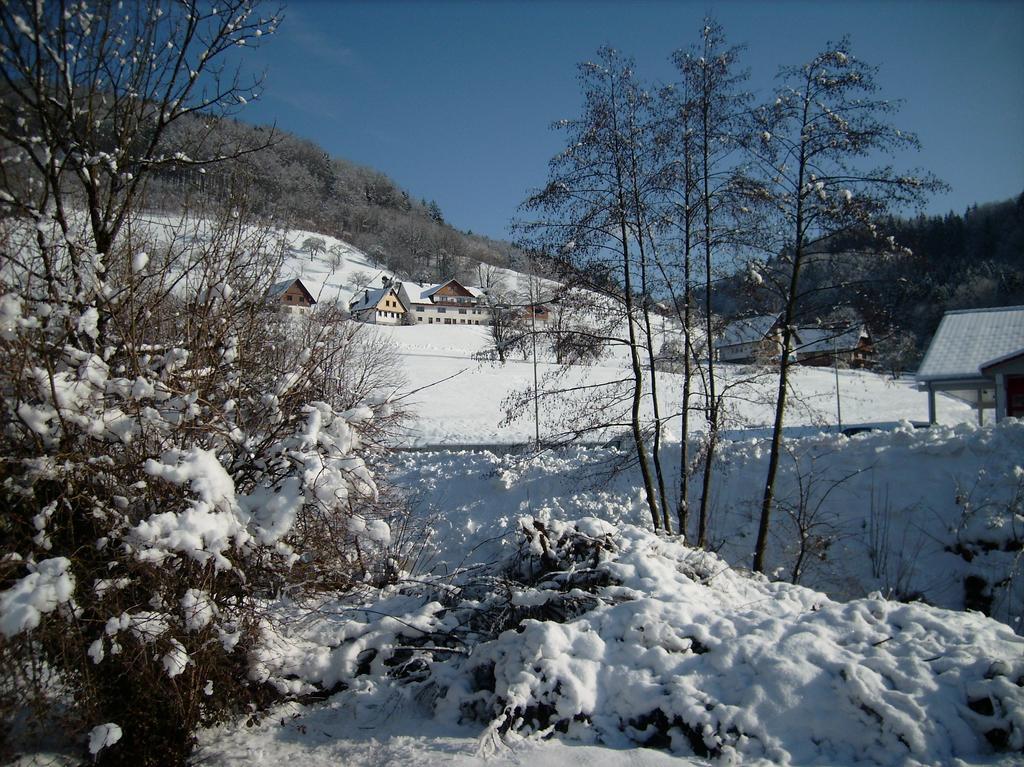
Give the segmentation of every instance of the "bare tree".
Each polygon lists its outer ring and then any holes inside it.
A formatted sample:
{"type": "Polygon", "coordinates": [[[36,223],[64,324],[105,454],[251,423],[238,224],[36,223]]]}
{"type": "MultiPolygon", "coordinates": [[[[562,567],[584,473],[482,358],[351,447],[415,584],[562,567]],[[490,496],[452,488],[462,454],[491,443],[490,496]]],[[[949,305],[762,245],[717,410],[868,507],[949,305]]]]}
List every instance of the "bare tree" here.
{"type": "MultiPolygon", "coordinates": [[[[552,255],[563,264],[565,276],[621,306],[631,370],[630,427],[653,525],[658,530],[664,525],[641,416],[644,384],[640,330],[642,297],[638,302],[638,263],[634,251],[637,234],[645,231],[637,225],[636,197],[631,174],[644,172],[634,158],[639,154],[646,121],[647,98],[635,80],[631,62],[609,48],[601,48],[596,61],[583,63],[579,71],[585,102],[583,116],[557,124],[570,134],[566,149],[550,161],[548,185],[524,203],[524,209],[539,216],[521,225],[534,250],[552,255]]],[[[638,187],[647,182],[637,180],[638,187]]]]}
{"type": "Polygon", "coordinates": [[[678,51],[672,56],[681,78],[674,99],[674,117],[683,133],[676,144],[684,185],[682,203],[684,273],[689,273],[691,250],[695,244],[703,255],[704,330],[706,341],[705,413],[708,426],[704,455],[703,485],[698,522],[697,546],[706,546],[714,459],[721,424],[722,398],[717,379],[712,340],[713,336],[711,301],[716,259],[722,250],[736,242],[736,229],[730,221],[733,206],[740,119],[747,107],[748,98],[738,90],[747,75],[736,70],[742,48],[727,46],[721,25],[707,19],[701,31],[701,42],[695,49],[678,51]]]}
{"type": "Polygon", "coordinates": [[[782,84],[773,102],[757,109],[748,151],[760,174],[749,183],[750,199],[764,204],[774,231],[782,232],[782,239],[767,239],[787,268],[778,387],[769,461],[753,565],[756,571],[763,571],[781,444],[790,368],[793,363],[794,337],[799,310],[801,269],[818,244],[829,237],[858,228],[876,231],[876,222],[893,205],[921,205],[926,194],[940,184],[927,174],[900,173],[888,166],[873,168],[867,163],[900,149],[917,147],[916,135],[892,127],[883,118],[896,109],[894,104],[876,96],[875,70],[853,56],[847,39],[825,49],[804,66],[785,68],[780,73],[782,84]]]}
{"type": "MultiPolygon", "coordinates": [[[[133,3],[11,0],[0,15],[0,77],[5,89],[0,106],[0,137],[5,143],[5,162],[24,162],[33,170],[33,183],[11,190],[9,176],[3,176],[3,203],[22,215],[56,222],[67,243],[77,288],[81,289],[84,252],[72,231],[75,224],[68,203],[84,204],[94,250],[105,257],[149,178],[158,170],[169,167],[200,166],[225,158],[224,147],[207,146],[208,134],[197,134],[189,146],[167,146],[164,140],[172,126],[188,115],[211,112],[230,113],[258,95],[259,80],[243,81],[238,70],[227,69],[229,51],[258,42],[277,28],[278,13],[259,14],[254,0],[228,0],[216,8],[195,0],[141,4],[133,3]]],[[[227,153],[238,156],[237,146],[227,153]]]]}

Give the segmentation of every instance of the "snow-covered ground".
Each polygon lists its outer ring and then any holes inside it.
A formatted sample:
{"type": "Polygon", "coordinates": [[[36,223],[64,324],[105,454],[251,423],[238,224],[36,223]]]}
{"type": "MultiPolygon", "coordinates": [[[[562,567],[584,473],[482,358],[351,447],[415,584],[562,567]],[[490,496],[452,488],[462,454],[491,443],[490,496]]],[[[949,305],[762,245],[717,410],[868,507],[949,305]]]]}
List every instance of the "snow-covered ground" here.
{"type": "MultiPolygon", "coordinates": [[[[774,383],[772,375],[723,364],[720,385],[728,387],[726,432],[711,494],[710,540],[716,556],[652,534],[637,477],[615,448],[573,448],[533,455],[512,449],[534,439],[532,416],[503,424],[508,398],[533,387],[534,361],[520,358],[501,364],[476,359],[488,343],[486,327],[365,327],[395,343],[407,385],[399,396],[412,415],[401,443],[433,451],[397,453],[378,469],[405,490],[428,536],[411,582],[359,604],[279,605],[279,649],[263,658],[267,676],[292,689],[340,689],[322,704],[289,704],[201,735],[198,758],[203,764],[498,765],[826,764],[831,765],[1017,764],[992,746],[1024,747],[1024,642],[1012,632],[1021,615],[1020,551],[1010,546],[1023,519],[1011,509],[1023,487],[1024,423],[976,428],[972,411],[956,399],[939,397],[939,427],[916,431],[907,421],[927,420],[927,399],[910,382],[859,372],[796,368],[769,560],[779,583],[741,574],[752,553],[774,383]],[[963,586],[969,576],[979,577],[1001,623],[962,610],[972,597],[963,586]],[[515,616],[507,632],[464,632],[478,617],[496,611],[515,616]],[[837,386],[843,424],[905,424],[848,438],[837,433],[837,386]],[[541,563],[555,550],[563,558],[546,581],[541,563]],[[791,585],[803,540],[799,582],[813,590],[791,585]],[[897,601],[916,597],[939,607],[897,601]]],[[[613,354],[596,365],[575,367],[557,381],[564,389],[616,380],[623,372],[624,358],[613,354]]],[[[544,397],[541,439],[557,434],[574,411],[572,397],[544,397]]],[[[339,293],[355,284],[351,276],[337,278],[296,254],[293,269],[339,293]]],[[[678,476],[679,418],[666,427],[665,472],[678,476]]],[[[661,374],[662,403],[679,401],[680,376],[661,374]]],[[[541,382],[549,382],[555,366],[542,348],[536,366],[541,382]]],[[[355,254],[345,275],[362,274],[367,265],[355,254]]]]}
{"type": "MultiPolygon", "coordinates": [[[[429,572],[366,603],[279,604],[278,641],[261,657],[267,677],[293,689],[298,683],[339,691],[323,704],[280,706],[253,719],[202,733],[198,755],[203,764],[271,764],[288,759],[305,764],[571,764],[620,765],[703,764],[929,765],[1014,764],[1013,757],[993,753],[992,744],[1019,750],[1024,743],[1024,639],[991,618],[884,599],[881,595],[839,603],[817,591],[740,574],[716,556],[644,530],[640,510],[624,501],[626,482],[611,491],[580,484],[600,458],[589,451],[522,464],[487,453],[408,455],[398,464],[399,477],[419,482],[421,513],[435,500],[429,572]]],[[[994,450],[1020,446],[1024,426],[1015,423],[1012,433],[996,435],[994,450]]],[[[949,461],[949,449],[922,452],[949,461]]]]}
{"type": "MultiPolygon", "coordinates": [[[[526,417],[503,426],[507,396],[532,389],[534,370],[532,354],[508,359],[505,364],[473,359],[488,343],[488,328],[430,325],[410,327],[367,327],[365,332],[382,334],[391,339],[401,354],[402,371],[413,394],[403,400],[414,412],[404,445],[412,446],[524,444],[534,439],[532,408],[526,417]]],[[[844,427],[856,424],[927,420],[927,398],[908,379],[897,380],[867,371],[842,370],[838,372],[839,404],[844,427]]],[[[725,429],[733,437],[762,434],[773,418],[771,399],[778,380],[769,373],[746,366],[722,364],[720,385],[727,384],[725,429]]],[[[806,434],[837,426],[836,373],[830,368],[799,367],[792,371],[792,393],[786,423],[792,433],[806,434]]],[[[598,364],[574,367],[550,385],[568,389],[622,379],[626,361],[614,355],[598,364]]],[[[544,400],[541,415],[541,440],[563,430],[565,414],[575,400],[572,394],[544,400]]],[[[682,386],[681,375],[660,373],[659,384],[663,412],[678,413],[682,386]]],[[[965,403],[940,394],[938,409],[939,422],[950,424],[972,419],[972,411],[965,403]]],[[[542,392],[557,367],[542,348],[537,366],[542,392]]],[[[679,417],[667,423],[667,438],[679,442],[679,417]]],[[[590,439],[600,443],[612,433],[598,432],[590,439]]],[[[698,431],[704,426],[695,418],[698,431]]],[[[645,410],[650,418],[649,400],[645,410]]]]}
{"type": "MultiPolygon", "coordinates": [[[[775,382],[770,372],[723,364],[718,388],[727,390],[725,432],[710,493],[710,553],[652,531],[635,470],[615,447],[564,448],[535,455],[513,449],[534,440],[532,413],[506,424],[506,403],[542,380],[541,439],[551,439],[578,420],[580,392],[622,377],[626,362],[621,351],[558,376],[547,349],[500,364],[478,359],[489,343],[487,327],[361,327],[394,343],[406,384],[396,395],[411,414],[400,446],[421,448],[381,459],[375,470],[405,492],[424,540],[403,583],[342,600],[299,604],[283,598],[267,612],[266,645],[253,651],[253,678],[323,702],[289,703],[201,733],[195,763],[214,765],[538,765],[792,764],[847,765],[1016,764],[1024,745],[1024,640],[1018,634],[1024,597],[1018,543],[1024,536],[1024,423],[978,428],[967,405],[940,396],[938,427],[915,430],[908,421],[926,421],[927,399],[910,383],[866,372],[797,367],[793,374],[787,436],[768,557],[776,582],[743,571],[752,554],[775,382]],[[840,407],[844,426],[885,423],[891,429],[847,437],[837,433],[840,407]],[[965,610],[985,603],[999,622],[965,610]]],[[[387,274],[366,255],[339,240],[308,232],[288,232],[283,276],[301,276],[320,302],[342,302],[387,274]],[[322,252],[309,254],[309,237],[322,239],[322,252]]],[[[678,472],[679,418],[665,428],[664,464],[673,500],[678,472]]],[[[664,413],[678,411],[681,377],[662,372],[658,385],[664,413]]],[[[587,435],[596,444],[618,435],[614,426],[587,435]]],[[[526,293],[528,279],[506,272],[504,280],[526,293]]]]}

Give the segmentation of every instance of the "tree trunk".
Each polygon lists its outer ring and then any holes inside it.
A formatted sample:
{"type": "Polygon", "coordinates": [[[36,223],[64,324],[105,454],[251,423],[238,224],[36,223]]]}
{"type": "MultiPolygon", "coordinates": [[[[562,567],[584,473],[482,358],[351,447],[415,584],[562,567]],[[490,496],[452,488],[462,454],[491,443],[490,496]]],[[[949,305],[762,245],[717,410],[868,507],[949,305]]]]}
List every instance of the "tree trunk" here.
{"type": "Polygon", "coordinates": [[[702,99],[702,162],[701,171],[703,190],[703,214],[705,277],[705,322],[708,377],[706,395],[708,431],[701,501],[698,523],[697,546],[703,548],[707,543],[707,532],[710,510],[711,483],[713,472],[713,462],[718,435],[719,409],[716,387],[712,335],[711,291],[712,285],[712,247],[711,243],[712,221],[710,190],[710,106],[707,93],[710,86],[706,81],[707,75],[705,69],[702,99]]]}
{"type": "MultiPolygon", "coordinates": [[[[764,490],[753,564],[753,571],[765,572],[765,556],[778,466],[781,449],[783,423],[788,383],[789,361],[792,345],[792,329],[794,325],[798,295],[799,275],[804,249],[804,230],[803,189],[806,166],[805,149],[801,143],[798,171],[795,228],[796,236],[792,270],[783,321],[783,343],[775,415],[772,434],[768,470],[764,490]]],[[[806,124],[806,106],[803,119],[806,124]]]]}

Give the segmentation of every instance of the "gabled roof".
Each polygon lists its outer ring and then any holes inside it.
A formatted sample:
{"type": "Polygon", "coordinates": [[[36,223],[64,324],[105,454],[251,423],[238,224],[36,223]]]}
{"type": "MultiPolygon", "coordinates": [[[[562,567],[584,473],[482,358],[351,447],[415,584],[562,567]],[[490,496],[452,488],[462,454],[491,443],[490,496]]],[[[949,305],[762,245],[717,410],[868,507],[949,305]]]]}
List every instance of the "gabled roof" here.
{"type": "Polygon", "coordinates": [[[800,327],[797,331],[799,340],[796,344],[794,351],[799,355],[830,354],[834,352],[846,352],[857,348],[862,338],[869,337],[866,330],[862,325],[845,329],[813,328],[800,327]]]}
{"type": "Polygon", "coordinates": [[[480,289],[463,285],[455,279],[451,279],[441,283],[420,283],[404,280],[400,283],[402,291],[408,296],[408,300],[414,303],[433,303],[432,296],[442,288],[451,283],[454,283],[468,292],[474,297],[479,299],[484,296],[484,292],[480,289]]]}
{"type": "Polygon", "coordinates": [[[764,339],[779,320],[779,315],[761,315],[733,321],[725,327],[719,340],[715,345],[718,348],[742,344],[756,343],[764,339]]]}
{"type": "Polygon", "coordinates": [[[350,302],[349,307],[349,312],[352,313],[377,306],[381,299],[390,293],[394,293],[399,302],[406,308],[405,304],[394,285],[387,285],[389,286],[378,288],[365,290],[350,302]]]}
{"type": "Polygon", "coordinates": [[[916,376],[917,381],[963,380],[983,379],[982,366],[995,363],[1024,349],[1024,306],[950,311],[943,316],[916,376]]]}
{"type": "Polygon", "coordinates": [[[267,292],[268,297],[274,298],[279,296],[289,289],[293,284],[297,284],[312,304],[318,303],[309,288],[303,282],[301,278],[297,277],[290,277],[271,285],[267,292]]]}

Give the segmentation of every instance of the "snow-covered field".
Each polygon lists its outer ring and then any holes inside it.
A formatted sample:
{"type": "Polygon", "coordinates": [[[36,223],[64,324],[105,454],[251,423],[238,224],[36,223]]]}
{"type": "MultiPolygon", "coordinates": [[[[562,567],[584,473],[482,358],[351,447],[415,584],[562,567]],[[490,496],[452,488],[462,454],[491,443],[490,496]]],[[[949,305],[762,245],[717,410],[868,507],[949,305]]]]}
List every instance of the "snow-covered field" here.
{"type": "MultiPolygon", "coordinates": [[[[407,446],[526,444],[535,438],[531,409],[528,417],[503,426],[505,399],[513,393],[529,391],[533,385],[533,357],[510,359],[504,364],[473,359],[487,344],[487,328],[435,326],[367,327],[365,332],[382,334],[391,339],[401,353],[402,369],[410,390],[418,390],[403,401],[415,411],[405,442],[407,446]]],[[[895,380],[867,371],[839,370],[838,385],[843,425],[927,420],[927,397],[908,380],[895,380]]],[[[769,374],[744,366],[720,365],[722,382],[732,386],[726,399],[727,416],[724,428],[733,436],[761,434],[771,423],[774,411],[770,399],[776,380],[769,374]]],[[[793,392],[786,422],[792,433],[806,434],[837,426],[836,375],[830,368],[797,368],[792,372],[793,392]]],[[[621,379],[626,361],[613,357],[598,364],[574,367],[556,382],[559,387],[569,388],[621,379]]],[[[546,399],[541,414],[541,441],[563,429],[562,419],[571,397],[546,399]]],[[[659,385],[663,411],[678,414],[682,383],[680,375],[661,373],[659,385]]],[[[973,418],[968,405],[949,397],[939,396],[938,416],[941,423],[958,423],[973,418]]],[[[557,368],[542,349],[537,366],[542,386],[557,368]]],[[[677,416],[666,425],[667,439],[679,441],[679,420],[677,416]]],[[[611,434],[596,432],[591,441],[601,442],[611,434]]],[[[695,418],[698,431],[704,426],[695,418]]]]}
{"type": "MultiPolygon", "coordinates": [[[[280,651],[265,658],[268,678],[335,692],[325,703],[281,706],[264,716],[202,733],[198,759],[205,764],[427,765],[811,764],[844,765],[1015,764],[1024,740],[1024,641],[1018,635],[1024,587],[1018,580],[1020,525],[1024,423],[976,427],[971,409],[955,399],[939,398],[939,427],[915,430],[908,421],[927,420],[927,399],[908,382],[857,371],[797,368],[769,559],[779,583],[740,573],[752,555],[774,381],[740,366],[722,366],[722,384],[729,386],[728,420],[711,496],[711,555],[652,533],[636,475],[616,448],[582,447],[532,454],[514,449],[534,439],[532,415],[503,426],[506,398],[533,386],[533,357],[500,364],[475,359],[488,344],[486,327],[366,327],[363,332],[388,336],[398,350],[407,387],[398,395],[412,414],[401,444],[421,451],[397,453],[377,469],[404,489],[428,536],[411,582],[358,604],[280,605],[280,651]],[[972,575],[988,585],[980,593],[1003,623],[961,610],[974,605],[963,584],[972,575]],[[884,422],[890,429],[846,437],[837,433],[837,386],[843,426],[884,422]],[[487,632],[476,623],[498,613],[510,630],[487,632]]],[[[575,367],[557,383],[567,388],[617,379],[625,361],[613,355],[596,365],[575,367]]],[[[572,403],[545,397],[540,426],[542,440],[558,433],[572,403]]],[[[679,418],[666,428],[666,473],[678,475],[679,418]]],[[[662,403],[679,401],[680,377],[661,375],[662,403]]],[[[556,368],[542,349],[536,367],[543,383],[556,368]]],[[[594,433],[596,443],[615,433],[594,433]]]]}

